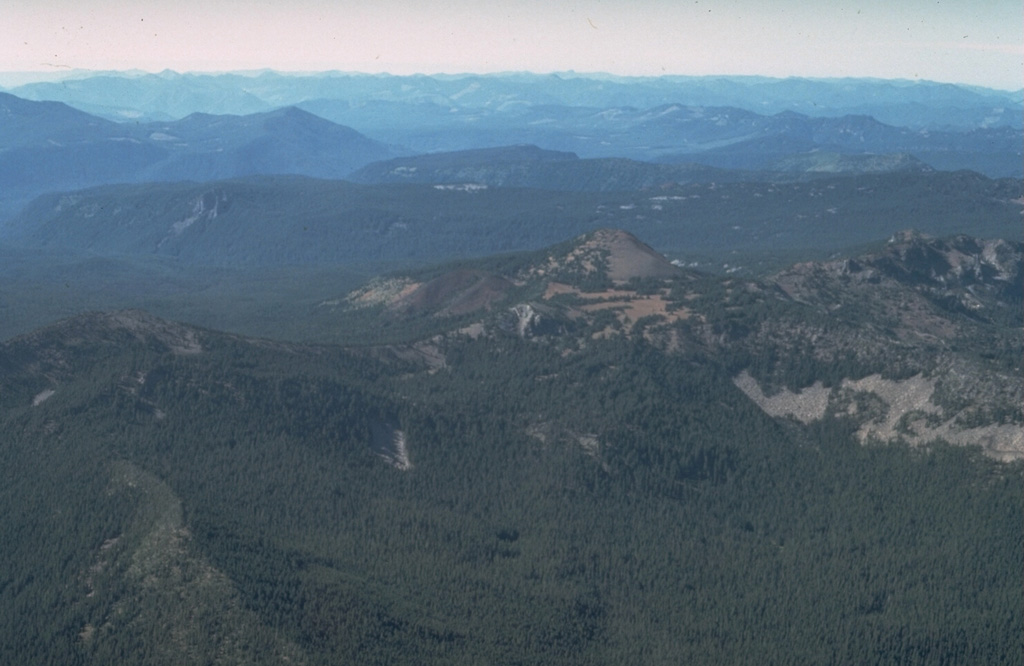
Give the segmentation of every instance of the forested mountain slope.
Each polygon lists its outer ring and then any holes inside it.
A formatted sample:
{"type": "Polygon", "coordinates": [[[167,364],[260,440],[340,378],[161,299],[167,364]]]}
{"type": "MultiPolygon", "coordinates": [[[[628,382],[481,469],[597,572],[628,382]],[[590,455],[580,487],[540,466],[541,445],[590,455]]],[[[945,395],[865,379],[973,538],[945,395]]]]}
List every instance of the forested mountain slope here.
{"type": "Polygon", "coordinates": [[[0,660],[21,663],[216,663],[444,663],[610,664],[871,662],[880,663],[1020,663],[1021,492],[1020,243],[899,234],[877,252],[841,262],[799,265],[761,282],[680,269],[626,231],[600,230],[543,250],[383,277],[318,307],[315,316],[351,341],[347,347],[255,339],[171,322],[135,310],[79,315],[0,344],[0,535],[6,551],[0,577],[0,660]]]}
{"type": "Polygon", "coordinates": [[[594,338],[640,339],[668,354],[705,354],[723,365],[746,395],[770,415],[803,423],[840,422],[856,426],[858,440],[923,444],[935,439],[981,447],[992,457],[1009,460],[1024,458],[1024,423],[1019,407],[1024,399],[1021,371],[1022,243],[964,237],[936,240],[912,231],[895,235],[879,252],[839,261],[801,264],[765,279],[713,277],[679,269],[625,231],[601,230],[552,249],[499,262],[481,261],[441,272],[390,276],[373,281],[344,298],[326,301],[317,309],[318,326],[356,314],[382,334],[411,326],[425,335],[490,337],[514,334],[575,351],[594,338]]]}
{"type": "Polygon", "coordinates": [[[137,311],[79,316],[0,346],[0,474],[4,474],[0,524],[5,552],[0,589],[0,648],[4,662],[170,664],[186,660],[225,663],[579,663],[799,663],[828,661],[1019,663],[1022,626],[1019,595],[1021,469],[946,445],[863,447],[840,420],[800,428],[773,421],[733,384],[729,369],[702,351],[665,353],[644,337],[463,335],[433,342],[440,357],[418,344],[345,349],[256,340],[165,322],[137,311]]]}

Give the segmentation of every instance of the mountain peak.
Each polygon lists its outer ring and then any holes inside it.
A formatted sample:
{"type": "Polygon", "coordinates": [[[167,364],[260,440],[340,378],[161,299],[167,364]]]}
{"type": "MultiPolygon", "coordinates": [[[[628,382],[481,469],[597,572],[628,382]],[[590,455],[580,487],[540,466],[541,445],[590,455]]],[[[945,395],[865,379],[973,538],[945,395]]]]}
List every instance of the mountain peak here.
{"type": "Polygon", "coordinates": [[[613,313],[628,332],[633,322],[647,314],[667,316],[665,293],[658,289],[640,294],[628,283],[636,279],[662,280],[683,275],[683,271],[630,233],[619,229],[599,229],[543,251],[524,255],[512,265],[487,262],[468,267],[463,266],[423,279],[412,276],[377,279],[344,298],[350,308],[383,306],[387,316],[403,315],[447,317],[489,312],[490,323],[505,331],[518,330],[520,334],[559,330],[559,321],[588,321],[595,312],[606,310],[613,313]]]}
{"type": "Polygon", "coordinates": [[[287,106],[261,114],[256,114],[268,118],[307,119],[314,119],[323,123],[334,124],[314,114],[304,110],[296,106],[287,106]]]}
{"type": "Polygon", "coordinates": [[[578,238],[574,248],[563,259],[563,267],[577,266],[583,268],[584,272],[589,273],[604,269],[607,278],[616,283],[626,282],[632,279],[655,278],[666,278],[679,275],[682,271],[660,254],[628,232],[620,229],[599,229],[578,238]]]}

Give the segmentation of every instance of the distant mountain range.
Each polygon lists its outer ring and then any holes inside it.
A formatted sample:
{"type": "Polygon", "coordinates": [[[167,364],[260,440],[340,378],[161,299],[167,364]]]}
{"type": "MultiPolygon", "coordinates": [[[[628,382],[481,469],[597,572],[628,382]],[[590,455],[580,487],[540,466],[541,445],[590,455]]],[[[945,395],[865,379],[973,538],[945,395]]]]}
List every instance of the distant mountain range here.
{"type": "Polygon", "coordinates": [[[947,170],[972,169],[993,177],[1020,177],[1024,170],[1021,153],[1024,134],[1019,128],[1008,126],[930,130],[885,124],[870,116],[814,117],[791,111],[768,115],[739,108],[669,104],[652,107],[614,107],[606,108],[546,106],[463,108],[452,109],[386,101],[368,103],[365,118],[352,114],[344,103],[301,103],[301,107],[336,122],[347,124],[373,137],[385,137],[416,152],[441,152],[530,143],[545,149],[574,153],[583,158],[615,157],[658,162],[692,162],[716,167],[749,170],[770,170],[789,157],[820,152],[859,155],[910,154],[933,167],[947,170]]]}
{"type": "MultiPolygon", "coordinates": [[[[9,215],[37,194],[121,182],[208,180],[258,174],[294,174],[339,179],[373,162],[404,156],[527,145],[589,159],[605,158],[737,170],[738,174],[622,163],[547,163],[525,175],[497,153],[475,153],[476,165],[489,156],[504,162],[479,181],[572,190],[647,187],[658,183],[763,178],[799,178],[824,171],[857,173],[908,169],[973,170],[991,177],[1024,176],[1019,94],[934,84],[860,80],[820,81],[753,79],[630,79],[516,75],[450,77],[231,75],[181,75],[169,73],[144,76],[110,75],[17,87],[14,95],[0,93],[0,109],[8,120],[0,131],[0,216],[9,215]],[[917,119],[892,109],[918,109],[917,119]],[[119,104],[136,104],[140,108],[118,111],[119,104]]],[[[358,175],[363,183],[390,180],[376,170],[358,175]]],[[[438,174],[439,182],[451,182],[452,174],[438,174]]]]}
{"type": "Polygon", "coordinates": [[[0,130],[0,218],[11,215],[37,195],[110,183],[194,180],[207,181],[251,175],[293,174],[334,179],[350,177],[360,182],[471,183],[577,191],[633,190],[675,183],[750,180],[796,180],[824,173],[854,173],[971,169],[993,176],[1020,176],[1022,131],[1008,127],[955,131],[912,130],[884,125],[869,117],[813,118],[790,112],[768,117],[733,108],[666,106],[640,111],[635,109],[533,108],[513,118],[448,114],[434,124],[422,124],[414,112],[399,120],[380,117],[376,133],[388,137],[388,144],[294,107],[242,116],[194,114],[177,121],[115,123],[54,102],[33,102],[0,92],[0,109],[7,121],[0,130]],[[360,169],[372,163],[413,153],[396,142],[432,150],[468,149],[446,156],[440,154],[360,169]],[[507,141],[520,146],[493,147],[507,141]],[[532,140],[537,148],[522,146],[532,140]]]}
{"type": "Polygon", "coordinates": [[[367,163],[401,154],[348,128],[340,126],[293,107],[247,116],[213,116],[197,113],[177,121],[153,123],[117,123],[93,116],[59,103],[28,101],[0,92],[0,114],[5,119],[0,129],[0,215],[12,213],[33,197],[44,192],[65,191],[109,183],[194,180],[199,181],[267,173],[308,175],[326,178],[340,178],[367,163]]]}
{"type": "MultiPolygon", "coordinates": [[[[673,105],[737,108],[769,116],[789,110],[816,118],[866,114],[890,125],[922,129],[973,129],[1006,126],[1021,129],[1024,91],[1005,91],[924,81],[865,79],[824,79],[709,76],[624,77],[570,72],[544,75],[526,73],[392,76],[331,72],[297,75],[270,72],[214,74],[183,74],[167,71],[158,74],[79,72],[56,82],[32,83],[11,88],[9,92],[30,100],[60,101],[89,112],[120,120],[169,120],[195,113],[246,115],[292,105],[316,105],[367,120],[379,113],[393,124],[399,109],[417,112],[417,122],[430,114],[468,113],[471,109],[516,116],[535,108],[642,109],[673,105]]],[[[340,121],[359,128],[359,122],[340,121]]]]}

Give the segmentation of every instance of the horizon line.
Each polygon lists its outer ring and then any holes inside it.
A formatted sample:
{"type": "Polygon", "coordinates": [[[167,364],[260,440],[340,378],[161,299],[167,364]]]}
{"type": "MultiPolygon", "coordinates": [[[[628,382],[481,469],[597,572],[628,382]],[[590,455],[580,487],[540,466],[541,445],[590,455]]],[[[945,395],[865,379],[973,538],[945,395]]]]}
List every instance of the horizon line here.
{"type": "Polygon", "coordinates": [[[842,75],[838,76],[777,75],[724,73],[720,74],[687,74],[675,73],[653,74],[619,74],[600,70],[584,71],[571,69],[559,70],[547,70],[457,71],[419,71],[411,73],[398,74],[388,71],[375,71],[352,69],[287,69],[271,67],[231,69],[187,69],[179,70],[168,67],[159,70],[134,67],[122,69],[98,69],[51,65],[49,69],[0,69],[0,77],[42,77],[38,79],[15,83],[14,86],[68,79],[81,76],[119,75],[150,76],[170,75],[185,76],[217,76],[230,75],[257,76],[267,74],[276,74],[284,76],[320,76],[329,75],[395,77],[493,77],[522,75],[543,76],[567,75],[580,78],[655,80],[660,79],[755,79],[778,81],[794,80],[817,81],[882,81],[915,84],[947,85],[1012,93],[1024,92],[1024,86],[1017,88],[1003,88],[973,83],[946,81],[923,78],[842,75]]]}

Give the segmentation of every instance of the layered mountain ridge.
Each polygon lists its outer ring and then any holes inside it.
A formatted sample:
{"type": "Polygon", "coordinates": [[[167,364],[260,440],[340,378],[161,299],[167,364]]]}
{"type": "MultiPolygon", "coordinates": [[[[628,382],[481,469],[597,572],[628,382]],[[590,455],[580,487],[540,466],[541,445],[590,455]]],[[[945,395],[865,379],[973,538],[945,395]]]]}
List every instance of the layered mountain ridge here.
{"type": "Polygon", "coordinates": [[[0,663],[79,664],[531,665],[896,663],[1020,664],[1024,390],[1019,93],[894,81],[509,74],[496,76],[188,75],[110,75],[17,89],[20,95],[58,98],[82,108],[0,97],[0,663]]]}
{"type": "Polygon", "coordinates": [[[819,116],[868,115],[888,124],[924,128],[1020,126],[1021,93],[931,82],[867,79],[827,79],[708,76],[623,77],[570,72],[546,75],[514,73],[496,75],[392,76],[332,72],[304,75],[290,75],[269,71],[250,74],[205,74],[164,72],[159,74],[79,73],[60,82],[29,83],[9,90],[25,99],[58,101],[120,120],[156,115],[180,118],[194,112],[242,115],[300,103],[355,110],[378,103],[404,104],[407,109],[494,109],[517,114],[530,107],[649,108],[686,102],[701,106],[738,107],[770,115],[790,111],[819,116]]]}
{"type": "MultiPolygon", "coordinates": [[[[661,167],[635,165],[624,175],[622,166],[600,161],[574,165],[590,172],[586,177],[562,175],[557,168],[526,174],[508,164],[487,173],[486,182],[531,186],[601,189],[646,187],[655,182],[685,182],[713,177],[714,169],[778,172],[776,177],[796,178],[823,170],[855,173],[932,168],[947,170],[971,169],[993,177],[1020,177],[1021,129],[1000,119],[1003,107],[988,108],[989,116],[966,126],[926,127],[889,124],[858,112],[809,117],[793,99],[783,111],[768,111],[748,98],[743,108],[690,98],[685,80],[623,83],[624,90],[654,86],[661,89],[646,106],[642,94],[631,102],[591,106],[573,93],[557,104],[537,97],[533,84],[480,76],[455,90],[451,81],[420,79],[408,85],[414,94],[391,90],[392,79],[324,77],[319,93],[335,88],[340,98],[316,98],[309,79],[267,76],[266,84],[285,87],[274,94],[241,77],[168,77],[83,80],[63,84],[63,90],[31,95],[72,101],[75,95],[95,85],[117,98],[140,86],[212,86],[198,97],[178,90],[193,105],[176,120],[132,120],[117,123],[48,101],[31,101],[0,92],[0,105],[8,121],[0,134],[1,216],[10,216],[37,194],[114,183],[190,179],[207,180],[253,174],[298,174],[339,179],[370,163],[409,154],[488,149],[503,145],[532,144],[585,157],[662,163],[661,167]],[[215,103],[205,95],[224,86],[237,88],[214,94],[215,103]],[[474,102],[478,90],[498,86],[474,102]],[[697,163],[700,167],[667,166],[697,163]]],[[[578,80],[600,98],[603,87],[620,84],[578,80]]],[[[359,176],[377,181],[388,176],[377,169],[359,176]]],[[[979,91],[959,90],[958,95],[985,100],[979,91]]],[[[175,93],[154,95],[165,106],[175,93]]],[[[143,101],[147,95],[137,89],[130,101],[143,101]]],[[[20,92],[50,90],[45,83],[20,92]]],[[[956,113],[938,104],[947,119],[956,113]]],[[[920,107],[932,109],[941,95],[920,107]]],[[[718,179],[750,176],[719,174],[718,179]]]]}
{"type": "MultiPolygon", "coordinates": [[[[763,280],[706,276],[674,265],[628,232],[604,228],[553,248],[501,260],[496,272],[488,259],[450,269],[378,278],[347,295],[317,304],[314,315],[342,326],[351,312],[370,335],[382,325],[399,331],[410,321],[428,334],[402,343],[418,350],[414,355],[435,369],[446,365],[444,349],[467,335],[473,339],[518,335],[580,354],[590,340],[621,337],[643,341],[667,354],[709,356],[733,372],[745,393],[773,416],[799,415],[801,421],[842,418],[858,422],[865,436],[925,443],[929,436],[982,446],[997,458],[1024,458],[1019,402],[1024,398],[1018,370],[1019,341],[1014,338],[1021,303],[1022,243],[966,238],[933,239],[916,232],[899,233],[878,253],[831,262],[800,264],[763,280]],[[901,381],[928,385],[919,403],[895,404],[901,381]],[[858,412],[859,395],[872,396],[882,406],[858,412]],[[789,396],[786,408],[771,405],[778,391],[789,396]]],[[[76,328],[96,326],[113,332],[100,346],[113,350],[117,340],[143,332],[170,353],[196,353],[204,349],[195,331],[144,315],[94,315],[50,332],[69,351],[76,349],[76,328]]],[[[36,372],[56,380],[64,363],[48,351],[49,364],[36,372]]]]}

